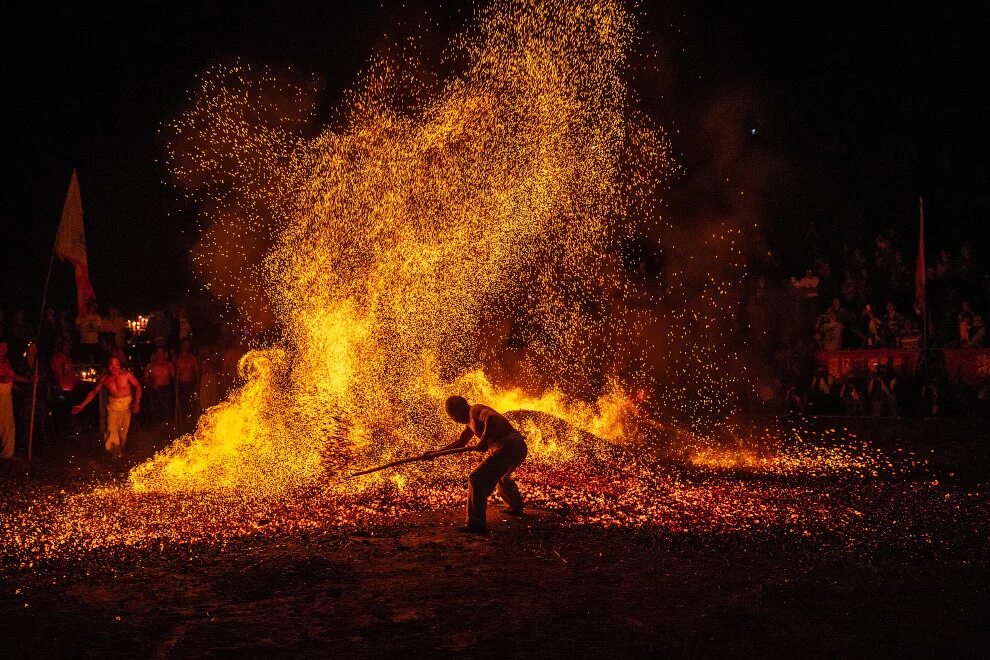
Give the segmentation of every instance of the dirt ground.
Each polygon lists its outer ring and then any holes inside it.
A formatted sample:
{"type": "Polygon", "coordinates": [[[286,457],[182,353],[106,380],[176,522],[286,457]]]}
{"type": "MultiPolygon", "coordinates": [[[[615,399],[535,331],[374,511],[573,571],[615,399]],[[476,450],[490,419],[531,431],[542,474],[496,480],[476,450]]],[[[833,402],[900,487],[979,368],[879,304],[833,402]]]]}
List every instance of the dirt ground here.
{"type": "MultiPolygon", "coordinates": [[[[611,529],[570,525],[562,514],[537,509],[521,519],[490,512],[491,535],[485,539],[456,534],[460,509],[411,515],[391,525],[355,531],[329,529],[285,536],[261,532],[217,545],[101,550],[81,559],[52,557],[30,565],[9,554],[0,568],[0,636],[6,657],[521,657],[605,657],[922,656],[985,657],[990,635],[990,556],[982,520],[933,521],[933,532],[952,541],[929,548],[880,543],[852,546],[783,534],[659,534],[649,529],[611,529]]],[[[938,439],[936,471],[963,475],[966,490],[987,483],[986,428],[900,423],[898,442],[929,446],[938,439]]],[[[91,448],[78,448],[3,468],[0,487],[6,494],[31,482],[118,479],[123,472],[91,448]]],[[[133,461],[162,441],[148,434],[136,440],[133,461]]],[[[891,426],[861,430],[882,438],[891,426]]]]}

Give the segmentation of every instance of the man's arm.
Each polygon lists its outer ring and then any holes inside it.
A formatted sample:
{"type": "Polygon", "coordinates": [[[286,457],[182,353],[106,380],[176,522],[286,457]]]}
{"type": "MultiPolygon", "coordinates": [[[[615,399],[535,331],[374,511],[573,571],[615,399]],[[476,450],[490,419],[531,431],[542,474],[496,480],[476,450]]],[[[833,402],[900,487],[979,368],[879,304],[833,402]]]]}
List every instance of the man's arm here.
{"type": "Polygon", "coordinates": [[[128,378],[130,383],[134,389],[134,400],[132,404],[132,412],[136,413],[140,412],[140,404],[143,391],[141,384],[132,372],[128,372],[128,378]]]}
{"type": "Polygon", "coordinates": [[[93,399],[103,387],[105,377],[98,380],[96,385],[84,399],[83,401],[72,408],[72,414],[79,414],[93,399]]]}
{"type": "Polygon", "coordinates": [[[426,452],[422,455],[425,457],[432,458],[432,453],[445,451],[451,449],[455,449],[464,447],[472,436],[474,434],[470,427],[465,427],[459,436],[457,440],[433,452],[426,452]]]}

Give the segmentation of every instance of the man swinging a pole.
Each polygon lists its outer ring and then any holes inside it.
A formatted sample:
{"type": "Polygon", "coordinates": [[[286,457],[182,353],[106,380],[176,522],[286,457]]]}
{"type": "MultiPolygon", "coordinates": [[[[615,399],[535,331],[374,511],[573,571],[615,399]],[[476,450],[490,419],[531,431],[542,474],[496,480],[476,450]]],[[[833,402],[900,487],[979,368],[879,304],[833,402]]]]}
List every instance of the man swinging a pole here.
{"type": "Polygon", "coordinates": [[[457,531],[484,535],[488,533],[486,516],[487,500],[495,488],[508,506],[504,511],[512,515],[522,515],[524,504],[517,484],[511,477],[512,472],[524,462],[528,451],[524,437],[498,412],[485,405],[469,405],[465,397],[453,396],[447,399],[445,406],[447,414],[465,427],[457,440],[435,452],[427,452],[422,457],[430,460],[443,452],[465,447],[472,436],[478,437],[477,451],[495,450],[469,475],[466,525],[457,531]]]}

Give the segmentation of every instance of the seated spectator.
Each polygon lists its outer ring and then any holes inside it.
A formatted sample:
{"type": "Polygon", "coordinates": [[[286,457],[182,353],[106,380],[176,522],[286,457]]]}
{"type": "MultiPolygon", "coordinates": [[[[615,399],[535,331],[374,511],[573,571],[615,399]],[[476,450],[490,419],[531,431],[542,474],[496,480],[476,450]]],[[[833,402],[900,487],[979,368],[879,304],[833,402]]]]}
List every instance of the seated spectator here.
{"type": "Polygon", "coordinates": [[[820,258],[816,260],[814,272],[819,279],[818,291],[820,300],[831,301],[838,295],[838,287],[832,274],[831,265],[823,259],[820,258]]]}
{"type": "Polygon", "coordinates": [[[820,278],[814,274],[813,269],[808,269],[804,275],[799,279],[792,277],[790,282],[798,291],[800,296],[804,298],[817,298],[819,294],[818,289],[820,278]]]}
{"type": "Polygon", "coordinates": [[[985,323],[983,317],[979,314],[973,314],[972,319],[967,331],[968,336],[967,341],[963,342],[962,346],[968,348],[980,347],[984,346],[985,340],[985,323]]]}
{"type": "Polygon", "coordinates": [[[869,285],[868,278],[866,271],[855,272],[847,271],[844,275],[841,293],[849,308],[858,309],[865,305],[868,298],[869,285]]]}
{"type": "MultiPolygon", "coordinates": [[[[865,339],[862,334],[856,326],[856,320],[853,314],[843,307],[841,298],[833,296],[829,310],[833,312],[836,318],[843,328],[841,342],[841,348],[858,347],[865,343],[865,339]]],[[[818,321],[821,322],[821,316],[818,321]]]]}
{"type": "Polygon", "coordinates": [[[935,265],[932,279],[940,281],[944,281],[954,276],[955,271],[952,262],[950,254],[948,250],[940,250],[938,259],[935,265]]]}
{"type": "Polygon", "coordinates": [[[866,327],[867,331],[866,338],[866,343],[868,348],[877,348],[883,346],[883,339],[882,335],[883,321],[873,310],[871,305],[867,304],[864,309],[863,315],[866,319],[866,327]]]}
{"type": "Polygon", "coordinates": [[[960,251],[960,255],[956,269],[959,279],[964,286],[969,287],[975,285],[979,275],[979,268],[976,260],[969,245],[963,245],[960,251]]]}
{"type": "Polygon", "coordinates": [[[921,333],[910,319],[905,319],[901,330],[896,339],[898,349],[899,348],[913,350],[919,349],[921,344],[921,333]]]}
{"type": "Polygon", "coordinates": [[[877,270],[886,275],[890,272],[893,262],[893,255],[891,243],[889,237],[883,234],[877,234],[875,241],[875,257],[874,262],[877,270]]]}
{"type": "Polygon", "coordinates": [[[830,309],[820,316],[816,328],[816,338],[821,349],[829,351],[836,351],[842,349],[842,336],[844,327],[834,310],[830,309]]]}
{"type": "Polygon", "coordinates": [[[903,327],[904,320],[904,316],[897,311],[894,302],[889,300],[886,304],[886,312],[883,318],[883,330],[884,346],[892,347],[896,345],[896,338],[900,333],[903,327]]]}
{"type": "Polygon", "coordinates": [[[905,302],[905,297],[909,295],[911,291],[911,271],[907,265],[902,251],[898,250],[893,254],[893,261],[889,272],[888,283],[888,287],[891,292],[903,302],[905,302]]]}

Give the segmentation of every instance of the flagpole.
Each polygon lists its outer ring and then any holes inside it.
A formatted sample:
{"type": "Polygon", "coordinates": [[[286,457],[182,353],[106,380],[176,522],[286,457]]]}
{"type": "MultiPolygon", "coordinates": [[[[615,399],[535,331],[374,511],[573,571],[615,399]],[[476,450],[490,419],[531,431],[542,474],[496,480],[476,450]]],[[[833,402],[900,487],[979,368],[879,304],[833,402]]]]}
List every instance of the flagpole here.
{"type": "Polygon", "coordinates": [[[32,460],[33,442],[33,437],[35,425],[35,418],[40,362],[42,358],[40,347],[41,334],[44,321],[45,310],[47,303],[47,296],[58,239],[58,230],[54,241],[44,286],[41,307],[39,315],[38,331],[35,338],[36,352],[32,386],[32,394],[27,455],[28,461],[32,460]]]}
{"type": "MultiPolygon", "coordinates": [[[[928,332],[929,331],[928,322],[927,287],[925,287],[925,298],[921,312],[922,314],[923,331],[922,340],[922,349],[927,352],[928,332]]],[[[919,249],[923,249],[924,243],[924,213],[923,196],[919,196],[919,249]]],[[[924,273],[920,276],[927,278],[927,274],[924,273]]],[[[919,259],[924,258],[919,256],[919,259]]]]}

